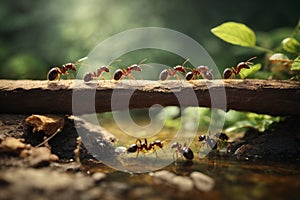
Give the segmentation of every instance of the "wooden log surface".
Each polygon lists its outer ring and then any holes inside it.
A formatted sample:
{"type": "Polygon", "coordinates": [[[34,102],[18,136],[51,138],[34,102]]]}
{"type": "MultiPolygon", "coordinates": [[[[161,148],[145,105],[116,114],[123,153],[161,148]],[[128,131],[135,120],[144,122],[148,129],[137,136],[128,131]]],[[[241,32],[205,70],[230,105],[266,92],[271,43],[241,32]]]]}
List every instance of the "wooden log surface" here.
{"type": "Polygon", "coordinates": [[[117,82],[108,80],[104,81],[94,81],[89,83],[85,83],[81,80],[40,81],[36,80],[0,80],[0,113],[15,114],[75,114],[81,114],[97,112],[106,112],[114,110],[119,110],[141,108],[148,108],[156,104],[163,106],[195,106],[219,108],[229,110],[246,111],[265,114],[276,115],[300,115],[300,82],[296,81],[282,80],[255,80],[251,79],[241,80],[235,80],[215,80],[211,81],[197,80],[191,83],[176,80],[160,81],[128,80],[117,82]],[[130,94],[129,107],[126,100],[130,94]],[[193,95],[195,95],[197,102],[193,101],[193,95]],[[178,95],[184,98],[178,100],[178,95]]]}

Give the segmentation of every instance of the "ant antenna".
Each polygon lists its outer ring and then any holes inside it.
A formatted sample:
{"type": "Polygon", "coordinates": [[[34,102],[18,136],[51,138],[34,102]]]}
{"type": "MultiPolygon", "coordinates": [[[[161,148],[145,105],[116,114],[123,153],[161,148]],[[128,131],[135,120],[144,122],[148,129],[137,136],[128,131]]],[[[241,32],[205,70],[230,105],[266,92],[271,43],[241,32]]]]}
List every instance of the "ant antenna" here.
{"type": "Polygon", "coordinates": [[[121,62],[123,60],[119,59],[117,60],[113,60],[106,66],[108,67],[113,63],[117,62],[121,62]]]}
{"type": "Polygon", "coordinates": [[[77,64],[84,61],[88,59],[88,57],[84,57],[80,59],[75,62],[75,64],[77,64]]]}
{"type": "Polygon", "coordinates": [[[253,63],[249,62],[257,58],[255,55],[254,57],[250,58],[245,62],[247,63],[251,63],[251,64],[253,63]]]}
{"type": "Polygon", "coordinates": [[[182,65],[183,66],[188,62],[190,58],[187,58],[182,65]]]}

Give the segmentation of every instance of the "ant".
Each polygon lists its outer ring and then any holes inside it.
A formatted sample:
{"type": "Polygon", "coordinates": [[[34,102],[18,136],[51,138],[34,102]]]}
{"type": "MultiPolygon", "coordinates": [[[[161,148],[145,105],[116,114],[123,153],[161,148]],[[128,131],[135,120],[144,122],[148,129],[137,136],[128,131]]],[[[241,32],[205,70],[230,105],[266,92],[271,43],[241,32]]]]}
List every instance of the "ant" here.
{"type": "Polygon", "coordinates": [[[221,141],[225,142],[226,141],[230,138],[224,133],[222,133],[218,134],[218,133],[214,135],[215,139],[210,137],[211,136],[201,135],[199,136],[198,141],[204,142],[205,141],[212,150],[216,150],[218,146],[218,143],[221,141]]]}
{"type": "Polygon", "coordinates": [[[145,154],[147,152],[152,151],[156,153],[156,157],[158,157],[157,154],[155,147],[156,146],[162,149],[163,149],[163,145],[164,145],[162,141],[158,140],[152,141],[149,145],[147,139],[144,139],[144,142],[141,141],[141,139],[137,139],[135,144],[130,145],[128,149],[127,147],[127,152],[130,153],[138,152],[137,153],[137,158],[139,154],[139,152],[143,152],[145,154]]]}
{"type": "Polygon", "coordinates": [[[142,64],[140,63],[143,63],[146,59],[143,60],[139,63],[141,64],[135,64],[131,65],[125,69],[117,69],[114,73],[113,77],[115,81],[121,80],[122,77],[127,76],[132,76],[131,72],[134,71],[142,71],[141,66],[142,64]]]}
{"type": "Polygon", "coordinates": [[[107,66],[101,66],[97,71],[97,73],[93,72],[94,73],[88,72],[87,71],[85,75],[84,76],[84,82],[88,82],[92,80],[96,77],[100,77],[100,76],[102,73],[103,72],[109,73],[109,70],[107,66]]]}
{"type": "Polygon", "coordinates": [[[100,66],[102,67],[98,68],[97,73],[95,72],[86,72],[86,75],[85,73],[83,80],[84,78],[84,82],[88,82],[92,80],[97,77],[100,77],[103,71],[104,72],[105,72],[109,74],[110,71],[108,67],[109,65],[115,62],[118,62],[122,60],[115,60],[111,62],[109,62],[111,63],[106,66],[100,66]]]}
{"type": "Polygon", "coordinates": [[[172,68],[174,69],[165,69],[160,73],[159,78],[162,81],[167,80],[169,76],[176,76],[178,80],[179,79],[177,75],[177,71],[178,72],[185,74],[186,72],[186,71],[184,67],[184,66],[189,59],[190,58],[186,59],[182,65],[178,65],[174,67],[172,68]]]}
{"type": "MultiPolygon", "coordinates": [[[[185,144],[183,145],[177,142],[173,142],[175,143],[172,143],[171,148],[174,149],[175,149],[176,159],[177,161],[178,157],[178,153],[183,156],[188,160],[192,160],[194,157],[193,151],[185,144]]],[[[173,157],[174,159],[174,154],[173,157]]]]}
{"type": "Polygon", "coordinates": [[[204,78],[208,80],[213,80],[214,78],[213,74],[211,73],[212,71],[212,69],[210,69],[206,66],[199,66],[191,72],[188,72],[185,77],[187,81],[194,80],[195,78],[195,76],[200,76],[200,75],[204,78]]]}
{"type": "Polygon", "coordinates": [[[234,76],[239,74],[241,70],[241,69],[245,68],[246,69],[250,69],[250,66],[248,65],[253,65],[253,63],[251,62],[249,62],[257,57],[253,57],[249,59],[245,62],[241,62],[237,65],[236,70],[234,67],[228,68],[225,69],[223,73],[223,78],[225,79],[229,79],[232,75],[234,76]]]}
{"type": "Polygon", "coordinates": [[[47,75],[47,79],[50,81],[58,80],[59,82],[60,78],[60,75],[64,75],[62,74],[68,75],[68,70],[71,70],[76,71],[76,64],[77,64],[87,59],[87,57],[86,57],[79,59],[77,62],[73,63],[68,63],[64,65],[62,65],[61,70],[59,67],[55,67],[49,70],[48,74],[47,75]]]}

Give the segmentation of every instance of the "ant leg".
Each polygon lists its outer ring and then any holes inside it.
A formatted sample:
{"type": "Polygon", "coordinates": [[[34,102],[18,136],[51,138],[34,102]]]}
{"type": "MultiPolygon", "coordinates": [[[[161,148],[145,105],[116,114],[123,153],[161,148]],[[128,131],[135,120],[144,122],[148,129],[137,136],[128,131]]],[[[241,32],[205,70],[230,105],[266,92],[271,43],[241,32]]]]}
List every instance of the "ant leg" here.
{"type": "Polygon", "coordinates": [[[173,158],[175,162],[178,160],[178,150],[176,149],[173,154],[173,158]],[[175,156],[174,155],[176,155],[176,159],[175,156]]]}
{"type": "Polygon", "coordinates": [[[180,76],[176,73],[174,76],[176,77],[176,79],[182,83],[182,80],[180,76]]]}
{"type": "Polygon", "coordinates": [[[155,153],[156,157],[157,160],[158,158],[158,154],[156,150],[154,148],[153,153],[155,153]]]}
{"type": "Polygon", "coordinates": [[[140,79],[140,80],[144,80],[139,72],[138,75],[140,79]]]}
{"type": "Polygon", "coordinates": [[[137,159],[140,151],[138,148],[136,158],[137,159]]]}
{"type": "MultiPolygon", "coordinates": [[[[99,79],[105,81],[106,80],[103,76],[104,73],[102,73],[99,77],[99,79]]],[[[106,72],[106,74],[108,75],[109,81],[111,78],[111,76],[109,72],[106,72]]]]}

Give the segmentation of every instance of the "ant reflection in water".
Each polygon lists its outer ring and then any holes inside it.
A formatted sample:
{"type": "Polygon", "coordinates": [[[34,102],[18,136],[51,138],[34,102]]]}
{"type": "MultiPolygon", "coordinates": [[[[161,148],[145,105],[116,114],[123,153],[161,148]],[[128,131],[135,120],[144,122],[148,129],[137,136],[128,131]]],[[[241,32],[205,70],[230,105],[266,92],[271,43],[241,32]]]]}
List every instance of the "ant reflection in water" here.
{"type": "Polygon", "coordinates": [[[135,144],[130,145],[127,149],[127,153],[133,153],[137,152],[136,159],[141,151],[145,156],[145,153],[152,152],[156,154],[156,158],[158,157],[155,146],[156,147],[158,147],[163,150],[164,142],[160,141],[161,140],[156,140],[150,143],[149,144],[146,138],[143,143],[141,139],[137,139],[135,144]]]}

